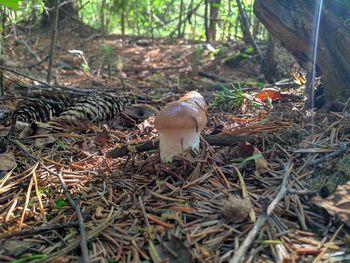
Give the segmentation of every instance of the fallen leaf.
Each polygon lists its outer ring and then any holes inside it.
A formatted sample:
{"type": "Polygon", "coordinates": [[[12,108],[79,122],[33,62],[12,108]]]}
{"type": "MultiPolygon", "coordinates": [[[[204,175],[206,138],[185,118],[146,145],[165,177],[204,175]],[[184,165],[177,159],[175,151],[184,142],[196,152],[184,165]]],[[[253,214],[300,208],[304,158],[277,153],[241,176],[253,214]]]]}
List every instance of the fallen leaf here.
{"type": "Polygon", "coordinates": [[[56,140],[55,137],[51,136],[47,136],[49,137],[40,138],[36,139],[35,142],[35,146],[39,148],[44,148],[48,146],[53,144],[56,140]]]}
{"type": "Polygon", "coordinates": [[[105,126],[104,125],[102,132],[96,135],[95,140],[94,138],[94,143],[99,146],[104,146],[110,138],[109,132],[107,127],[105,126]]]}
{"type": "Polygon", "coordinates": [[[249,214],[252,209],[252,205],[249,199],[244,199],[239,197],[231,196],[225,201],[225,202],[223,207],[221,211],[223,216],[230,222],[233,223],[239,223],[243,221],[247,218],[249,214]]]}
{"type": "Polygon", "coordinates": [[[17,164],[14,156],[13,152],[9,151],[1,154],[0,155],[0,170],[4,170],[5,171],[13,169],[17,164]]]}
{"type": "Polygon", "coordinates": [[[7,240],[2,246],[2,250],[4,250],[4,253],[5,255],[17,257],[21,255],[28,250],[36,246],[38,244],[33,243],[32,241],[16,240],[7,240]]]}
{"type": "Polygon", "coordinates": [[[318,196],[313,197],[312,200],[313,203],[327,210],[328,213],[333,216],[340,219],[343,222],[349,227],[350,227],[350,181],[348,181],[348,182],[342,185],[338,186],[336,191],[325,199],[322,198],[318,196]]]}
{"type": "Polygon", "coordinates": [[[282,99],[285,95],[280,92],[279,90],[272,88],[268,88],[264,89],[255,95],[255,97],[261,100],[261,101],[265,101],[269,99],[273,100],[271,101],[276,101],[282,99]]]}
{"type": "Polygon", "coordinates": [[[259,155],[258,157],[254,159],[255,163],[256,171],[255,169],[255,173],[258,177],[259,176],[264,173],[265,173],[270,170],[268,163],[264,157],[263,156],[261,152],[261,151],[254,147],[253,155],[259,155]]]}
{"type": "Polygon", "coordinates": [[[161,244],[156,247],[158,253],[162,262],[175,263],[190,263],[194,262],[192,255],[189,249],[186,247],[181,239],[174,236],[172,236],[169,241],[161,243],[161,244]]]}

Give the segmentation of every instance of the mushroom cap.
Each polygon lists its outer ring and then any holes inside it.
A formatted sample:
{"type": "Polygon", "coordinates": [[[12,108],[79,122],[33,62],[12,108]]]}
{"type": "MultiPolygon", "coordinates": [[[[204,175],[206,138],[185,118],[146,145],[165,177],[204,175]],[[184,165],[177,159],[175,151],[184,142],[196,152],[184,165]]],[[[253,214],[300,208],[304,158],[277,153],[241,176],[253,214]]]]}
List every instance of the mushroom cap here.
{"type": "Polygon", "coordinates": [[[205,101],[202,95],[195,91],[187,92],[187,93],[177,101],[171,102],[166,105],[158,114],[155,119],[155,125],[156,129],[160,131],[163,129],[190,129],[194,128],[197,131],[202,131],[207,123],[207,106],[205,101]]]}

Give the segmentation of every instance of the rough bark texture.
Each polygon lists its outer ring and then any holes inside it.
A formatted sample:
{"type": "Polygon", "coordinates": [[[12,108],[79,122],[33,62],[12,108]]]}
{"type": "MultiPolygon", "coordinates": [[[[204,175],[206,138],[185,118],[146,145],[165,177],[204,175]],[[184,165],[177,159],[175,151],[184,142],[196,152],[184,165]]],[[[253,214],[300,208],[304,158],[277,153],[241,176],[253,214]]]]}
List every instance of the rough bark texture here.
{"type": "MultiPolygon", "coordinates": [[[[350,13],[350,1],[342,0],[325,0],[322,10],[317,61],[317,66],[321,70],[324,82],[326,86],[325,92],[326,98],[328,103],[336,99],[349,97],[350,93],[350,25],[349,21],[350,13]]],[[[256,0],[254,4],[254,11],[259,20],[263,23],[273,36],[281,41],[287,49],[291,50],[296,54],[301,54],[310,59],[312,55],[313,37],[316,17],[315,12],[315,3],[320,2],[317,0],[295,0],[291,1],[279,0],[256,0]]]]}

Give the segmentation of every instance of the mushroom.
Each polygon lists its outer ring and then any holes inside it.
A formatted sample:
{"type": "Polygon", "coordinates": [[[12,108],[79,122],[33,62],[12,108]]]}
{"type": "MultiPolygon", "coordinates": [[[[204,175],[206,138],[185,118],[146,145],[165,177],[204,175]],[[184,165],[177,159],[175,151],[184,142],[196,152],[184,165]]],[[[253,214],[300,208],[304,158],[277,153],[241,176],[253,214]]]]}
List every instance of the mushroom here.
{"type": "Polygon", "coordinates": [[[183,153],[190,148],[197,151],[199,150],[200,136],[201,131],[203,130],[207,123],[207,105],[202,95],[195,91],[188,92],[177,101],[168,103],[157,115],[155,119],[155,126],[159,133],[160,155],[161,162],[171,162],[175,155],[183,153]]]}

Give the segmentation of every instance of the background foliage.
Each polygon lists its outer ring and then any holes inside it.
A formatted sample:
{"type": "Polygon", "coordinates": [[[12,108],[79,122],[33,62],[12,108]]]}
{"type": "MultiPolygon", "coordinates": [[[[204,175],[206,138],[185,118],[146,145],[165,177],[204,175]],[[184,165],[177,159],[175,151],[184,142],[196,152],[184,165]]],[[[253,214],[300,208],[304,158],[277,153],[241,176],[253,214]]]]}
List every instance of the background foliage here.
{"type": "MultiPolygon", "coordinates": [[[[202,0],[91,0],[87,1],[81,0],[77,0],[75,3],[80,19],[85,23],[105,33],[115,33],[153,37],[184,37],[188,39],[199,40],[205,40],[205,8],[206,4],[214,7],[218,7],[218,14],[217,18],[212,20],[216,26],[216,33],[215,40],[226,40],[230,39],[243,38],[238,9],[235,0],[218,0],[214,1],[202,0]]],[[[11,16],[14,21],[29,21],[38,20],[43,10],[43,2],[38,0],[32,0],[30,1],[21,1],[19,10],[15,11],[11,9],[11,16]]],[[[264,28],[260,26],[253,14],[253,0],[242,0],[250,28],[256,38],[265,39],[267,34],[264,28]]],[[[207,17],[210,21],[210,9],[207,14],[207,17]]],[[[6,1],[2,0],[1,2],[17,2],[15,1],[6,1]]]]}

